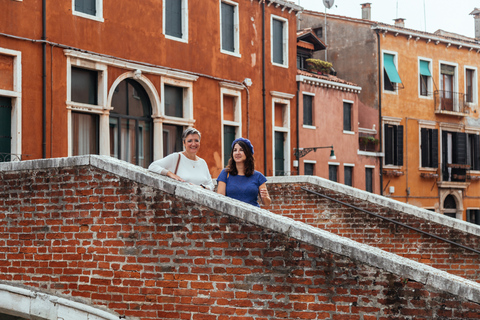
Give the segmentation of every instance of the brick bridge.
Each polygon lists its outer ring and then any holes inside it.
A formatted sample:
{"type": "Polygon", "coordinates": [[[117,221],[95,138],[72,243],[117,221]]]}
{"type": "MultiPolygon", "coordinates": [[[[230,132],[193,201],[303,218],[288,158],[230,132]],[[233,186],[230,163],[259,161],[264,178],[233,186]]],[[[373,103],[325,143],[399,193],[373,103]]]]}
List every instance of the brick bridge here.
{"type": "Polygon", "coordinates": [[[476,319],[480,318],[480,291],[477,253],[371,216],[361,210],[368,210],[468,247],[478,248],[479,227],[315,177],[288,177],[270,178],[268,186],[273,198],[269,211],[252,207],[195,186],[179,183],[118,160],[101,156],[78,157],[6,163],[0,163],[0,319],[7,319],[154,319],[235,320],[262,319],[476,319]],[[358,210],[305,191],[303,187],[362,208],[358,210]]]}

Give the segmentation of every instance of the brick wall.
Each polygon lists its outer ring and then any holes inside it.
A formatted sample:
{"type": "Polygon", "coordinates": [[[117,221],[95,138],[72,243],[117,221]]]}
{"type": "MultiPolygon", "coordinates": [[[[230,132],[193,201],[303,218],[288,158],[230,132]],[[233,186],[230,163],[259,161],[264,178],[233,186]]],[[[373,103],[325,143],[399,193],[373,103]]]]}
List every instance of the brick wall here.
{"type": "MultiPolygon", "coordinates": [[[[480,282],[480,254],[468,250],[435,238],[395,224],[361,211],[311,193],[304,191],[302,187],[355,206],[359,208],[396,221],[434,235],[480,251],[480,235],[447,225],[437,219],[440,214],[434,213],[426,213],[422,217],[389,207],[396,201],[390,200],[383,204],[378,204],[367,199],[361,199],[348,192],[352,188],[345,187],[343,191],[341,186],[336,190],[309,183],[271,183],[268,187],[273,200],[270,210],[275,213],[294,219],[336,234],[420,262],[456,275],[480,282]]],[[[478,229],[478,226],[470,225],[469,229],[478,229]]]]}
{"type": "MultiPolygon", "coordinates": [[[[350,319],[476,319],[480,317],[480,288],[474,283],[440,272],[433,276],[429,267],[419,268],[416,264],[401,266],[401,258],[395,259],[374,249],[369,253],[363,245],[328,234],[250,206],[241,204],[197,187],[179,183],[147,173],[144,169],[98,157],[91,156],[64,162],[37,161],[0,166],[0,282],[25,287],[107,308],[129,319],[350,319]],[[85,165],[82,161],[97,163],[85,165]]],[[[299,208],[315,199],[296,190],[290,204],[299,208]]],[[[278,201],[279,194],[288,188],[276,185],[270,188],[275,200],[274,208],[278,211],[282,205],[278,201]]]]}

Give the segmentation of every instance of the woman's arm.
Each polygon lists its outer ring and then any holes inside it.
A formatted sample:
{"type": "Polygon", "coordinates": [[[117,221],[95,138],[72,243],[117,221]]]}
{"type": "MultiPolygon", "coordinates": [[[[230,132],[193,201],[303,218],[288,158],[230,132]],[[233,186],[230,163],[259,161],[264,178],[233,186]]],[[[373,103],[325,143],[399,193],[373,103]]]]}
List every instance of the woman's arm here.
{"type": "Polygon", "coordinates": [[[164,175],[176,180],[184,182],[184,180],[174,173],[171,171],[174,171],[178,161],[178,157],[181,156],[177,153],[173,153],[175,154],[171,154],[164,158],[156,161],[152,162],[148,168],[148,170],[164,175]]]}
{"type": "Polygon", "coordinates": [[[218,181],[217,179],[218,184],[217,182],[217,193],[224,195],[226,195],[226,183],[222,181],[218,181]]]}
{"type": "Polygon", "coordinates": [[[263,202],[263,205],[268,206],[271,204],[271,199],[268,192],[266,185],[266,183],[263,183],[259,188],[260,195],[263,202]]]}

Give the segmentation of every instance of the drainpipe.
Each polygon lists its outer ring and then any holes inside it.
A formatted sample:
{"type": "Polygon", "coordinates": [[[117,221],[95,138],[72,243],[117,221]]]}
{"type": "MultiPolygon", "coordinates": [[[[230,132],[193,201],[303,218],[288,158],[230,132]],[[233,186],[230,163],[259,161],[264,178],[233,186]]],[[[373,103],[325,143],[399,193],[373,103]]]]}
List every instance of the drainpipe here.
{"type": "Polygon", "coordinates": [[[46,111],[46,45],[47,47],[46,40],[46,0],[42,0],[42,59],[42,158],[46,159],[46,116],[47,118],[46,111]]]}
{"type": "MultiPolygon", "coordinates": [[[[300,81],[297,81],[297,87],[296,106],[296,111],[297,123],[296,142],[296,149],[299,150],[299,130],[300,126],[299,111],[299,101],[300,85],[300,81]]],[[[299,175],[300,169],[299,161],[299,157],[297,153],[296,157],[297,165],[297,175],[299,175]]]]}
{"type": "Polygon", "coordinates": [[[262,87],[263,109],[263,122],[264,144],[264,172],[267,176],[267,145],[266,122],[266,97],[265,90],[266,92],[265,85],[265,3],[263,0],[262,5],[262,87]]]}
{"type": "MultiPolygon", "coordinates": [[[[382,85],[381,78],[381,59],[380,36],[379,31],[377,28],[376,32],[377,38],[377,44],[378,66],[378,97],[379,123],[379,143],[383,150],[383,136],[382,113],[382,96],[381,83],[382,85]]],[[[380,157],[380,195],[383,195],[383,159],[380,157]]]]}

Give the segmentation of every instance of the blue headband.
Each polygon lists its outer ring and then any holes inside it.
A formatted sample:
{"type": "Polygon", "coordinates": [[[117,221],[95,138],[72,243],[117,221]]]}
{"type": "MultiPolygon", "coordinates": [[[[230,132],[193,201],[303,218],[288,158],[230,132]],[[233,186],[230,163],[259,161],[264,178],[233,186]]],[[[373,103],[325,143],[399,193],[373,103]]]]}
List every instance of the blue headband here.
{"type": "Polygon", "coordinates": [[[232,143],[231,147],[233,148],[236,143],[242,141],[240,142],[244,142],[250,150],[253,156],[254,152],[254,148],[250,141],[249,140],[242,137],[239,138],[235,139],[232,143]]]}

